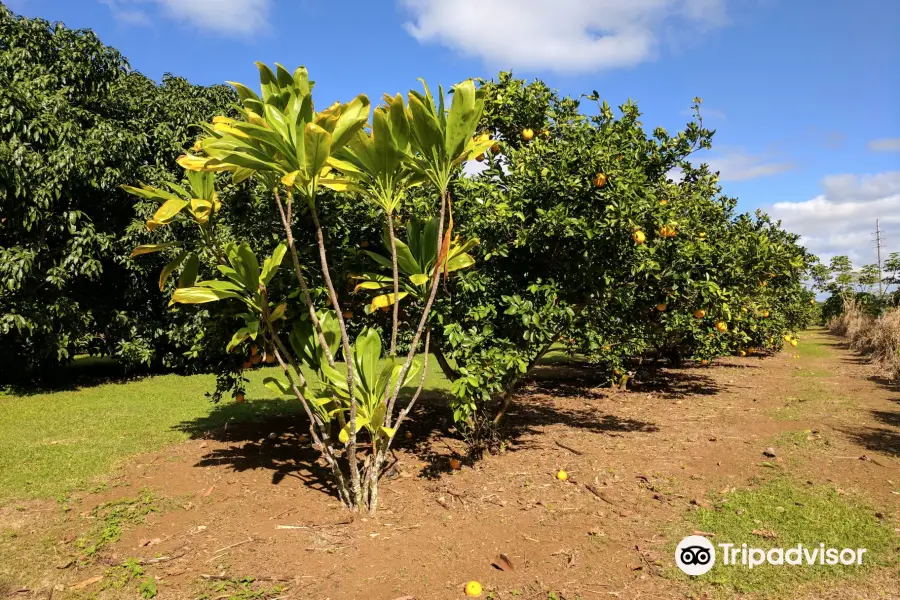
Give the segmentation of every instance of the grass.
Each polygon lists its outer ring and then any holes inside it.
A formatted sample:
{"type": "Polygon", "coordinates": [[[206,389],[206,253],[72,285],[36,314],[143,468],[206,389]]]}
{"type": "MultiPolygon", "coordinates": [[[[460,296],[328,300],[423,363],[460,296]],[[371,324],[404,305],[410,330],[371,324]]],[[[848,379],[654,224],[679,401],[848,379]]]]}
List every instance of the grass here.
{"type": "MultiPolygon", "coordinates": [[[[894,525],[879,520],[872,509],[855,498],[840,494],[832,488],[821,486],[800,486],[781,476],[720,498],[709,508],[701,508],[689,515],[689,528],[714,533],[713,544],[728,543],[763,549],[796,547],[798,543],[814,549],[824,542],[826,548],[867,548],[862,566],[794,565],[775,566],[766,564],[750,569],[743,566],[722,565],[721,550],[717,547],[716,566],[706,574],[693,579],[699,586],[716,588],[725,593],[754,593],[761,596],[770,596],[794,591],[801,585],[856,576],[873,567],[896,564],[900,557],[893,531],[894,525]]],[[[673,577],[688,578],[678,571],[672,570],[673,577]]]]}
{"type": "Polygon", "coordinates": [[[806,430],[784,432],[775,437],[774,446],[789,448],[812,449],[822,449],[830,447],[831,443],[829,439],[823,436],[819,432],[808,429],[806,430]]]}
{"type": "Polygon", "coordinates": [[[201,600],[268,600],[278,598],[286,589],[282,586],[261,586],[255,585],[253,577],[243,577],[211,582],[204,582],[204,590],[196,596],[201,600]]]}
{"type": "MultiPolygon", "coordinates": [[[[209,429],[224,425],[227,420],[252,420],[276,413],[302,412],[298,402],[279,398],[261,383],[265,377],[277,375],[280,371],[277,367],[264,367],[248,371],[247,402],[242,405],[229,405],[228,410],[217,410],[204,394],[214,389],[215,377],[211,375],[182,376],[176,375],[155,376],[121,383],[107,383],[63,391],[17,395],[6,393],[0,396],[0,489],[0,506],[18,500],[55,498],[100,482],[132,455],[155,450],[188,439],[200,426],[209,429]]],[[[446,391],[450,387],[433,357],[429,364],[425,389],[434,392],[446,391]]]]}
{"type": "Polygon", "coordinates": [[[89,532],[76,540],[76,546],[82,554],[82,560],[88,560],[108,545],[116,542],[120,538],[124,528],[134,524],[142,523],[149,514],[162,511],[158,501],[149,489],[143,489],[137,497],[121,499],[104,503],[96,507],[91,511],[90,518],[95,522],[89,532]]]}

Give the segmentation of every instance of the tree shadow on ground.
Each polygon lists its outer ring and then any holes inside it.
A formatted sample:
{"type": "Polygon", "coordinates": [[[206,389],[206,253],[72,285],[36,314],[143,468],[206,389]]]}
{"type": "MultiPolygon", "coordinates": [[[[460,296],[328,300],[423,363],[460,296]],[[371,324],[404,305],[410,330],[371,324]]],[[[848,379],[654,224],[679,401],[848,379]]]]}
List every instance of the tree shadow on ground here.
{"type": "MultiPolygon", "coordinates": [[[[900,457],[900,410],[873,410],[868,411],[871,416],[886,427],[874,426],[864,426],[842,429],[843,433],[856,443],[870,451],[879,452],[889,456],[900,457]]],[[[865,355],[854,352],[849,345],[835,334],[826,332],[833,340],[826,344],[853,353],[852,356],[841,358],[845,363],[858,364],[870,364],[869,360],[865,355]]],[[[880,375],[871,375],[867,379],[887,390],[896,393],[900,393],[900,383],[880,375]]],[[[900,398],[891,398],[892,403],[900,404],[900,398]]]]}
{"type": "MultiPolygon", "coordinates": [[[[272,484],[276,485],[288,477],[296,477],[309,487],[336,496],[330,473],[308,441],[308,420],[300,405],[293,400],[249,399],[245,404],[223,403],[215,406],[209,415],[181,423],[176,428],[193,438],[214,440],[226,446],[211,450],[197,462],[196,467],[226,467],[238,471],[265,469],[272,472],[272,484]]],[[[516,395],[499,431],[499,438],[507,452],[537,447],[547,427],[557,425],[605,436],[621,436],[659,432],[659,426],[651,421],[619,416],[605,410],[598,400],[614,393],[605,386],[605,378],[589,365],[566,363],[540,366],[516,395]]],[[[410,455],[412,462],[424,463],[419,476],[437,480],[452,470],[451,459],[455,458],[465,464],[476,463],[477,457],[466,454],[462,436],[453,425],[450,403],[453,397],[444,390],[426,389],[393,442],[394,458],[410,455]]],[[[654,392],[666,398],[679,398],[694,394],[712,395],[722,389],[712,378],[687,369],[656,369],[644,375],[630,390],[615,395],[623,397],[654,392]]],[[[388,470],[389,478],[397,472],[388,470]]]]}

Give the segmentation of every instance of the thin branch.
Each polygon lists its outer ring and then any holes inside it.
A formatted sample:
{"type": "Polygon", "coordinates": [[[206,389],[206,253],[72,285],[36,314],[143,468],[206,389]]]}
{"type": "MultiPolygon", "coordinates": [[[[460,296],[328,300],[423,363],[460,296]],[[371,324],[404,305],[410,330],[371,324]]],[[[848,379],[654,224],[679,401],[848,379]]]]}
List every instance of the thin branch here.
{"type": "MultiPolygon", "coordinates": [[[[426,332],[424,359],[423,369],[418,386],[413,396],[408,404],[399,414],[396,421],[393,426],[394,430],[398,430],[402,422],[412,409],[419,397],[423,389],[426,378],[428,367],[428,359],[429,353],[431,328],[429,327],[426,332]]],[[[390,448],[390,440],[387,447],[390,448]]],[[[390,413],[388,413],[388,420],[390,417],[390,413]]]]}
{"type": "Polygon", "coordinates": [[[447,204],[449,197],[449,191],[444,191],[441,196],[439,224],[436,255],[437,259],[432,276],[432,283],[430,295],[423,310],[421,318],[414,336],[405,362],[401,371],[394,391],[388,404],[387,415],[392,413],[403,382],[411,366],[420,338],[428,320],[430,311],[437,293],[438,285],[441,269],[441,265],[437,263],[440,259],[444,233],[444,224],[447,204]]]}
{"type": "Polygon", "coordinates": [[[393,224],[393,214],[387,210],[386,213],[391,250],[393,285],[393,312],[391,338],[389,354],[393,358],[396,354],[396,344],[398,333],[399,309],[399,277],[396,244],[396,239],[393,224]]]}
{"type": "Polygon", "coordinates": [[[292,198],[289,193],[286,211],[280,198],[277,186],[274,190],[276,202],[286,234],[296,276],[301,287],[303,298],[307,306],[310,317],[316,331],[319,343],[325,354],[329,366],[334,366],[334,360],[326,339],[320,322],[313,306],[307,283],[303,275],[292,231],[292,198]]]}
{"type": "Polygon", "coordinates": [[[314,198],[309,203],[312,218],[315,227],[321,265],[325,282],[335,310],[340,329],[345,361],[347,368],[347,384],[350,401],[349,438],[347,444],[347,455],[351,477],[351,486],[355,507],[362,505],[360,474],[357,453],[357,434],[356,430],[357,402],[355,395],[355,375],[350,344],[346,326],[329,270],[323,232],[317,213],[314,198]]]}

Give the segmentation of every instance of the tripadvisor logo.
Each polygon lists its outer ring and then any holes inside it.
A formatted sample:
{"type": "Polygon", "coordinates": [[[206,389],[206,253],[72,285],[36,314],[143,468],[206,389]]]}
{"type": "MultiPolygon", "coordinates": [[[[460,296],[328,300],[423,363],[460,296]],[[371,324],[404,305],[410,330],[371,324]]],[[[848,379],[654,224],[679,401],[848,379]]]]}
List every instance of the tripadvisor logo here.
{"type": "Polygon", "coordinates": [[[766,564],[778,566],[823,565],[831,566],[842,565],[862,565],[863,555],[867,550],[863,548],[853,549],[826,548],[823,543],[816,546],[806,546],[801,544],[788,548],[776,548],[766,549],[750,547],[746,544],[720,543],[715,546],[705,537],[695,535],[684,538],[678,545],[675,552],[675,564],[685,573],[692,576],[699,576],[711,570],[716,563],[717,547],[721,556],[720,564],[727,566],[741,566],[749,569],[766,564]]]}

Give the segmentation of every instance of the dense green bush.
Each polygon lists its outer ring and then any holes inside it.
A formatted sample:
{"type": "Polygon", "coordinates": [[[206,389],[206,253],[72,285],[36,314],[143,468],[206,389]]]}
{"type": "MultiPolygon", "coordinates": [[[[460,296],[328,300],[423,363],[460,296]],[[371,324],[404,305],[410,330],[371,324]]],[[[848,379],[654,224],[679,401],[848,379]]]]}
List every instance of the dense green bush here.
{"type": "Polygon", "coordinates": [[[189,337],[200,335],[191,320],[170,320],[164,305],[143,272],[156,264],[137,265],[125,257],[141,235],[131,224],[136,215],[146,215],[152,207],[132,201],[118,186],[138,178],[155,183],[180,177],[174,159],[195,134],[191,125],[227,110],[235,95],[227,86],[197,87],[178,77],[166,76],[160,85],[132,70],[117,50],[103,45],[92,31],[77,31],[39,19],[18,18],[0,4],[0,214],[0,362],[9,377],[41,372],[71,358],[76,351],[117,355],[132,363],[179,366],[189,337]]]}

